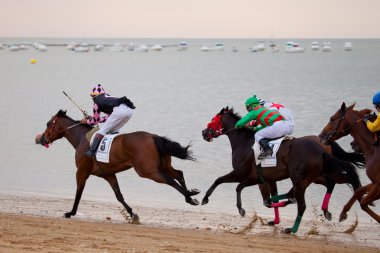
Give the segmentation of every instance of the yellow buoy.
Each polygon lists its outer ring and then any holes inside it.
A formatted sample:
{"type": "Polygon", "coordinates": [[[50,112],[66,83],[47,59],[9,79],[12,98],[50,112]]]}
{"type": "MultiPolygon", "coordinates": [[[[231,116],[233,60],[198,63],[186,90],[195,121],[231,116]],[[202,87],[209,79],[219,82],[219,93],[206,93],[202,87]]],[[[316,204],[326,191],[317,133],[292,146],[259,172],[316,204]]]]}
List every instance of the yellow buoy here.
{"type": "Polygon", "coordinates": [[[37,62],[35,58],[32,58],[30,61],[31,64],[35,64],[37,62]]]}

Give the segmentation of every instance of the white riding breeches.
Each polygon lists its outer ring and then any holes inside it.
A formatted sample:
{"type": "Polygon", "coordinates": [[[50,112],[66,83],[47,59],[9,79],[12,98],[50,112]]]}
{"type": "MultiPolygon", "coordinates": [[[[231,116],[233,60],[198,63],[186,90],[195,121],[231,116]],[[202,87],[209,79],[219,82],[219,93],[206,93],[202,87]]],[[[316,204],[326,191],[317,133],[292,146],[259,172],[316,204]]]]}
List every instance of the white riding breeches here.
{"type": "Polygon", "coordinates": [[[290,135],[293,131],[295,125],[291,122],[282,120],[275,122],[272,126],[268,126],[259,131],[255,133],[255,141],[258,142],[262,139],[265,138],[272,139],[279,138],[286,135],[290,135]]]}
{"type": "Polygon", "coordinates": [[[133,110],[126,105],[125,104],[121,104],[117,107],[113,108],[113,112],[112,113],[102,125],[100,125],[100,130],[97,132],[100,134],[105,135],[108,133],[118,132],[129,120],[131,118],[133,114],[133,110]]]}

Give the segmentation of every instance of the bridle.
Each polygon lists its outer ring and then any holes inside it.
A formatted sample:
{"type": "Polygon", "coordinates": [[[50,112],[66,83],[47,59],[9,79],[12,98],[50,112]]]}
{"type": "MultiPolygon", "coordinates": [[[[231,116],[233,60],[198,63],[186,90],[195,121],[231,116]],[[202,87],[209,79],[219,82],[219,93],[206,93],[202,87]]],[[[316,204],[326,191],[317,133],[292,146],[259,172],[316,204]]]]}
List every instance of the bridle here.
{"type": "Polygon", "coordinates": [[[215,130],[209,126],[207,127],[210,133],[210,136],[212,136],[212,138],[216,138],[222,135],[224,135],[236,129],[234,128],[230,129],[226,131],[224,131],[223,124],[223,117],[227,111],[224,111],[223,114],[219,115],[220,117],[217,124],[215,128],[215,130]]]}
{"type": "MultiPolygon", "coordinates": [[[[332,131],[330,131],[323,136],[328,140],[330,140],[337,135],[338,131],[339,128],[345,118],[345,114],[346,110],[340,110],[339,113],[340,114],[335,117],[333,117],[329,120],[332,121],[333,121],[339,118],[338,124],[336,126],[332,131]]],[[[340,135],[344,136],[348,135],[351,131],[352,127],[361,121],[363,120],[361,119],[359,119],[355,121],[355,122],[344,129],[342,130],[342,134],[340,135]]]]}
{"type": "MultiPolygon", "coordinates": [[[[51,141],[51,135],[57,121],[59,117],[59,115],[56,115],[52,121],[52,122],[44,132],[42,136],[43,136],[45,144],[50,144],[54,141],[51,141]]],[[[81,124],[82,123],[77,123],[65,128],[68,130],[77,126],[81,124]]]]}
{"type": "Polygon", "coordinates": [[[52,121],[52,122],[44,132],[43,136],[45,140],[43,140],[47,143],[45,144],[51,144],[52,142],[50,141],[51,137],[51,134],[54,128],[58,118],[58,115],[56,115],[52,121]]]}

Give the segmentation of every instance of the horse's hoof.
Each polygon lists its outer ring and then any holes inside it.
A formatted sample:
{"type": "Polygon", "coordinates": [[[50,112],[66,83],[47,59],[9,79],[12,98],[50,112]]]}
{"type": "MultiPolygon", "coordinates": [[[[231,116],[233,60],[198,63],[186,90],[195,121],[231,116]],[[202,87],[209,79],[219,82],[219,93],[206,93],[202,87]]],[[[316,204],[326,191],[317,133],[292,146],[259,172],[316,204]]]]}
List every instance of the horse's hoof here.
{"type": "Polygon", "coordinates": [[[190,193],[190,196],[193,196],[199,194],[201,191],[198,189],[191,189],[189,193],[190,193]]]}
{"type": "Polygon", "coordinates": [[[269,208],[273,207],[271,206],[272,204],[273,203],[269,200],[265,200],[263,203],[263,205],[269,208]]]}
{"type": "Polygon", "coordinates": [[[324,215],[327,220],[330,221],[332,220],[332,214],[328,211],[326,210],[322,211],[324,212],[324,215]]]}
{"type": "Polygon", "coordinates": [[[136,214],[132,214],[131,219],[131,223],[134,224],[140,224],[139,216],[136,214]]]}
{"type": "Polygon", "coordinates": [[[266,225],[273,226],[275,225],[275,222],[273,221],[269,221],[269,223],[268,221],[266,225]]]}
{"type": "Polygon", "coordinates": [[[203,199],[201,204],[203,205],[208,204],[209,200],[206,198],[203,199]]]}
{"type": "Polygon", "coordinates": [[[283,233],[287,234],[291,234],[292,233],[292,229],[290,228],[285,228],[283,231],[283,233]]]}
{"type": "Polygon", "coordinates": [[[189,203],[192,205],[199,205],[199,201],[196,199],[191,199],[189,203]]]}
{"type": "Polygon", "coordinates": [[[339,222],[342,222],[346,220],[347,218],[347,214],[341,214],[339,218],[339,222]]]}
{"type": "Polygon", "coordinates": [[[66,218],[71,218],[72,215],[71,212],[66,212],[68,213],[65,213],[63,217],[66,218]]]}
{"type": "Polygon", "coordinates": [[[245,217],[246,213],[245,209],[241,208],[239,208],[239,215],[240,213],[241,217],[245,217]]]}

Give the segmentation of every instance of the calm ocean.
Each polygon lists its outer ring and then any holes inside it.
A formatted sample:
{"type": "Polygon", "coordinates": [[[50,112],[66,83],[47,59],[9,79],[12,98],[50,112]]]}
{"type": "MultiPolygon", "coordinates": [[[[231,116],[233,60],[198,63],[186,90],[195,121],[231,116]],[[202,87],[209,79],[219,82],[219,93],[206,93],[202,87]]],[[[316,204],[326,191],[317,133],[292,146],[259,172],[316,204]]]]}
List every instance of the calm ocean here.
{"type": "MultiPolygon", "coordinates": [[[[311,40],[298,40],[306,49],[305,53],[293,54],[284,52],[285,40],[275,41],[281,52],[273,53],[269,50],[257,53],[248,52],[248,48],[255,46],[259,40],[237,40],[233,39],[188,40],[189,50],[180,52],[174,47],[166,47],[160,52],[112,52],[106,49],[100,52],[76,53],[68,50],[64,47],[49,47],[47,52],[39,52],[32,49],[11,53],[8,48],[0,50],[1,109],[0,116],[3,122],[0,127],[2,136],[1,140],[0,191],[73,198],[76,191],[74,155],[74,150],[65,139],[56,141],[48,150],[34,144],[34,137],[45,130],[46,122],[60,109],[67,109],[67,114],[76,119],[81,119],[81,113],[61,92],[66,91],[77,104],[89,112],[93,106],[89,95],[90,89],[100,82],[108,93],[117,96],[127,95],[137,107],[131,120],[124,128],[125,132],[142,130],[168,137],[185,145],[191,142],[196,162],[173,159],[174,168],[183,170],[188,187],[200,189],[199,202],[217,177],[224,175],[232,170],[230,145],[227,136],[222,136],[209,144],[202,139],[201,131],[215,114],[224,106],[232,106],[243,116],[245,112],[244,102],[249,95],[256,94],[261,98],[281,103],[293,110],[296,118],[295,136],[318,134],[331,116],[344,101],[348,104],[356,103],[357,108],[372,108],[371,100],[374,93],[380,90],[380,40],[353,40],[353,52],[343,51],[344,40],[327,40],[332,42],[332,52],[310,51],[311,40]],[[214,45],[217,41],[225,44],[225,51],[200,52],[200,47],[204,44],[214,45]],[[238,48],[240,52],[230,52],[233,46],[238,48]],[[31,58],[36,58],[37,64],[30,64],[31,58]]],[[[235,184],[220,185],[211,197],[208,205],[195,207],[188,205],[177,191],[166,185],[161,185],[149,180],[141,178],[132,169],[117,175],[126,201],[133,207],[138,205],[180,208],[189,210],[220,211],[237,214],[235,184]]],[[[82,198],[116,202],[113,192],[105,180],[90,176],[82,198]]],[[[243,205],[247,211],[255,210],[260,214],[272,214],[272,210],[262,207],[262,200],[257,186],[246,188],[243,192],[243,205]]],[[[347,185],[337,185],[330,202],[330,209],[336,219],[344,203],[351,197],[352,192],[347,185]]],[[[326,188],[313,184],[307,191],[308,217],[313,216],[313,208],[319,210],[326,188]]],[[[173,45],[181,40],[146,40],[109,39],[79,40],[75,41],[95,43],[137,43],[173,45]]],[[[0,39],[0,44],[36,42],[37,39],[0,39]]],[[[354,208],[364,222],[372,222],[356,203],[354,208]]],[[[280,193],[287,192],[290,187],[290,180],[279,182],[280,193]]],[[[44,43],[69,43],[74,39],[43,39],[44,43]]],[[[281,212],[295,217],[297,208],[294,204],[281,212]]],[[[350,136],[338,141],[349,152],[350,136]]],[[[369,180],[362,169],[360,174],[363,185],[369,180]]],[[[375,210],[380,213],[379,201],[375,210]]]]}

